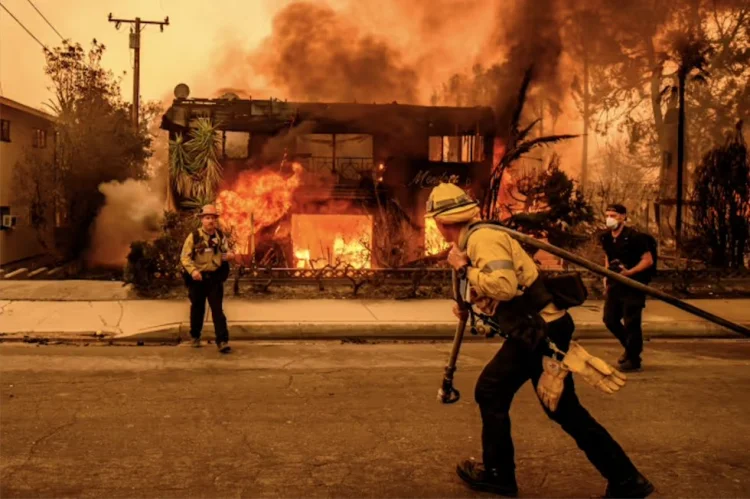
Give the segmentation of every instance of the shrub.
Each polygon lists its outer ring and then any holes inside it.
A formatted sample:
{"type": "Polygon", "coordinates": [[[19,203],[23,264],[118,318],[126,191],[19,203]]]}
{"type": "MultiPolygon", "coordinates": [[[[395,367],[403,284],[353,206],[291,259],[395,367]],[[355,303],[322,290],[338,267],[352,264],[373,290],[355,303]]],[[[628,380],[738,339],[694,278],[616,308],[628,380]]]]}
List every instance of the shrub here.
{"type": "Polygon", "coordinates": [[[180,262],[180,256],[184,242],[189,233],[198,227],[198,221],[190,214],[166,212],[162,225],[160,236],[152,241],[137,241],[131,244],[130,252],[128,256],[124,277],[125,281],[132,284],[138,293],[145,296],[152,296],[164,291],[173,284],[175,279],[181,279],[182,268],[180,262]]]}

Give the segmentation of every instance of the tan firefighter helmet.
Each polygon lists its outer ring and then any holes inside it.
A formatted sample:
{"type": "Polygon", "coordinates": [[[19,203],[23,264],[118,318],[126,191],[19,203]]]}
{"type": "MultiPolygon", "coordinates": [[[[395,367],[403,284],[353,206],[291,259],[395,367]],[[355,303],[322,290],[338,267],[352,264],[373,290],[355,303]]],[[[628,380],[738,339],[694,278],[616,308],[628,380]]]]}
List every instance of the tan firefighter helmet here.
{"type": "Polygon", "coordinates": [[[445,223],[458,223],[468,221],[472,219],[478,215],[480,210],[476,201],[471,198],[468,194],[459,187],[451,183],[439,183],[431,192],[426,205],[426,209],[425,218],[434,218],[438,221],[445,223]]]}

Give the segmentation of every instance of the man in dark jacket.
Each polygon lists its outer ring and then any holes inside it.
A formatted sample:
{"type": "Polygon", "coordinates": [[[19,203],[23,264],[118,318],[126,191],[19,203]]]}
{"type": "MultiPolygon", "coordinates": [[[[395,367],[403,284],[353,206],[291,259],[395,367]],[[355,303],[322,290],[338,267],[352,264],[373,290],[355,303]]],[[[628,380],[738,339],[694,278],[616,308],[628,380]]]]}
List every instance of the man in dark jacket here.
{"type": "MultiPolygon", "coordinates": [[[[645,294],[618,282],[608,282],[605,278],[606,296],[603,318],[605,325],[621,343],[625,351],[618,361],[619,368],[624,371],[632,371],[641,369],[641,355],[643,347],[642,326],[642,312],[645,305],[645,294]]],[[[609,230],[600,237],[600,242],[605,252],[605,267],[644,284],[648,283],[649,270],[654,263],[645,235],[626,225],[627,209],[622,204],[610,204],[606,210],[606,223],[609,230]]]]}

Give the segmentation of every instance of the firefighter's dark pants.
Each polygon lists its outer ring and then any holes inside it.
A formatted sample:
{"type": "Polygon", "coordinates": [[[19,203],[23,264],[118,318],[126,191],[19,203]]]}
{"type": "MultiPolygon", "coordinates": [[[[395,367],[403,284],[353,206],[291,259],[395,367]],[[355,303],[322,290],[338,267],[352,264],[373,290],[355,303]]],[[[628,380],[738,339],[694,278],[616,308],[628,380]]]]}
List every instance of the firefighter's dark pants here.
{"type": "Polygon", "coordinates": [[[625,350],[625,357],[637,365],[641,364],[641,354],[643,349],[642,314],[645,303],[645,295],[632,290],[626,290],[616,286],[610,286],[607,291],[603,315],[603,321],[608,330],[617,338],[625,350]]]}
{"type": "Polygon", "coordinates": [[[190,334],[192,338],[200,338],[206,310],[205,305],[207,300],[211,309],[217,344],[221,342],[228,342],[229,338],[226,318],[223,312],[223,282],[213,272],[202,272],[203,280],[199,281],[191,280],[188,285],[189,297],[191,303],[190,318],[190,334]]]}
{"type": "MultiPolygon", "coordinates": [[[[484,464],[486,468],[497,468],[501,474],[513,473],[515,469],[509,412],[513,396],[529,378],[535,389],[542,373],[541,351],[532,352],[521,339],[512,338],[505,341],[495,357],[486,365],[477,382],[474,398],[479,405],[483,423],[482,438],[484,464]]],[[[579,448],[583,450],[590,461],[606,479],[616,481],[623,480],[636,474],[637,470],[621,447],[599,423],[582,406],[576,394],[571,373],[564,380],[564,390],[555,413],[542,406],[549,417],[561,426],[575,441],[579,448]]],[[[572,318],[567,314],[561,318],[548,324],[548,336],[563,351],[567,350],[575,327],[572,318]]]]}

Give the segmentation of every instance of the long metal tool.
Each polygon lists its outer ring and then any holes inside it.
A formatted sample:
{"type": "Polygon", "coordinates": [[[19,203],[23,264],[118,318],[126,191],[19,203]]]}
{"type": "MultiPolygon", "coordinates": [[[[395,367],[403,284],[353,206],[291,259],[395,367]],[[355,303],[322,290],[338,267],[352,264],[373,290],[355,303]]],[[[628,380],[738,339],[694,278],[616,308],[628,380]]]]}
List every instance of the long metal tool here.
{"type": "Polygon", "coordinates": [[[601,266],[560,248],[538,240],[532,237],[500,225],[495,225],[497,229],[505,232],[520,242],[548,252],[591,271],[601,276],[614,280],[667,303],[687,312],[724,327],[743,336],[750,337],[750,329],[741,325],[717,316],[652,287],[648,286],[601,266]]]}
{"type": "Polygon", "coordinates": [[[445,368],[444,375],[441,387],[438,391],[438,401],[447,404],[456,403],[460,398],[460,392],[453,387],[453,377],[456,370],[457,359],[459,354],[467,322],[468,318],[468,304],[465,303],[461,295],[460,284],[459,280],[454,269],[452,272],[452,283],[454,298],[460,309],[465,311],[467,315],[458,322],[450,355],[448,364],[445,368]]]}

